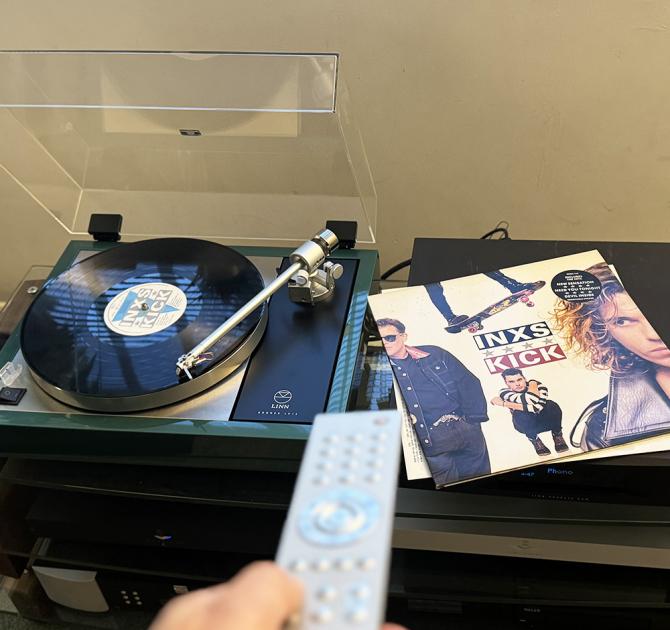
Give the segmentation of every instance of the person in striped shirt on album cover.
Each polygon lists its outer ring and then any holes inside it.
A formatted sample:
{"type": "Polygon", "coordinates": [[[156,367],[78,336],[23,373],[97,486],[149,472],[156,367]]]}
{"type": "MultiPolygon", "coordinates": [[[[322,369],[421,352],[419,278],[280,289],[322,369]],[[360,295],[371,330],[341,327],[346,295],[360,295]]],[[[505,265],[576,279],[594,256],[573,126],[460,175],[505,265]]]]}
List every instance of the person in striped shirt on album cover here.
{"type": "Polygon", "coordinates": [[[551,431],[556,452],[561,453],[567,451],[568,447],[562,435],[562,410],[557,403],[549,399],[548,388],[539,381],[534,379],[527,380],[520,369],[510,368],[503,371],[501,375],[505,382],[507,388],[502,389],[499,396],[492,399],[492,404],[510,409],[514,428],[529,439],[538,455],[543,456],[550,455],[551,451],[537,434],[551,431]]]}

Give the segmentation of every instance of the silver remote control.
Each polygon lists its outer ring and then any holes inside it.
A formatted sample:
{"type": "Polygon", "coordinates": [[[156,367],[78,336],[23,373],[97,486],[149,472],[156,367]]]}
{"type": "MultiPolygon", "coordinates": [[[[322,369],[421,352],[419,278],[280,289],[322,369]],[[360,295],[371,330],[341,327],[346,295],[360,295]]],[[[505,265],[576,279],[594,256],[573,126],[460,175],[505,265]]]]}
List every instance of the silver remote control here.
{"type": "Polygon", "coordinates": [[[277,554],[277,562],[304,583],[305,603],[302,613],[288,625],[291,630],[304,630],[352,628],[359,630],[380,630],[386,606],[392,533],[401,445],[401,417],[398,411],[364,412],[340,414],[320,414],[315,419],[303,459],[277,554]]]}

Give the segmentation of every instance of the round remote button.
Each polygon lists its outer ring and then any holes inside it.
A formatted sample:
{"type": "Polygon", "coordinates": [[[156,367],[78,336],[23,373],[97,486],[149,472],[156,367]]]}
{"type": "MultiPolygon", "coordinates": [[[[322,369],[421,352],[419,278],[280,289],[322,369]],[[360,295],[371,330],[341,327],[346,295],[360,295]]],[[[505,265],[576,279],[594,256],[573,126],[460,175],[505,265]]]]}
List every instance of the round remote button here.
{"type": "Polygon", "coordinates": [[[330,586],[322,586],[316,593],[316,597],[320,600],[326,602],[334,601],[337,596],[337,591],[334,587],[330,586]]]}
{"type": "Polygon", "coordinates": [[[367,557],[365,558],[361,558],[357,563],[359,568],[366,571],[369,571],[374,569],[376,565],[375,559],[371,557],[367,557]]]}
{"type": "Polygon", "coordinates": [[[366,607],[362,606],[358,606],[351,609],[347,615],[348,620],[355,623],[359,623],[365,621],[368,617],[368,611],[366,607]]]}
{"type": "Polygon", "coordinates": [[[315,622],[320,623],[327,623],[333,619],[333,613],[331,609],[324,606],[317,609],[310,614],[310,618],[315,622]]]}
{"type": "Polygon", "coordinates": [[[308,563],[302,559],[296,559],[290,563],[289,567],[290,571],[298,573],[306,571],[308,567],[308,563]]]}
{"type": "Polygon", "coordinates": [[[354,585],[351,589],[352,596],[358,599],[367,599],[370,595],[370,587],[366,584],[357,584],[359,585],[354,585]]]}
{"type": "MultiPolygon", "coordinates": [[[[365,523],[365,512],[358,506],[349,502],[333,502],[328,504],[323,504],[316,516],[315,523],[317,528],[327,534],[346,534],[357,531],[365,523]]],[[[345,476],[341,481],[349,480],[345,476]]]]}
{"type": "Polygon", "coordinates": [[[351,571],[354,567],[354,563],[353,559],[345,557],[345,558],[336,559],[335,566],[336,569],[342,571],[351,571]]]}
{"type": "Polygon", "coordinates": [[[361,491],[352,489],[335,489],[325,493],[311,503],[302,513],[299,519],[299,529],[303,537],[310,542],[322,545],[333,545],[346,544],[358,539],[369,530],[379,517],[380,508],[375,498],[361,491]]]}
{"type": "Polygon", "coordinates": [[[326,558],[322,558],[314,561],[312,566],[315,571],[322,572],[328,571],[331,567],[331,562],[326,558]]]}

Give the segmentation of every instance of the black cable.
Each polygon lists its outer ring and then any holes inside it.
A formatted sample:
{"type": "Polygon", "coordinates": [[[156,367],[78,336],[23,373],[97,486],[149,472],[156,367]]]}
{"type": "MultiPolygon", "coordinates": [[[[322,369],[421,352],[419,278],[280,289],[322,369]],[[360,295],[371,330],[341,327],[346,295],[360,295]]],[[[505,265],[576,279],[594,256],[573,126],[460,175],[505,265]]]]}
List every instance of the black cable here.
{"type": "Polygon", "coordinates": [[[385,280],[392,275],[397,272],[404,268],[409,266],[411,263],[411,258],[399,263],[393,266],[383,273],[380,278],[381,280],[385,280]]]}
{"type": "MultiPolygon", "coordinates": [[[[498,223],[495,228],[494,228],[480,237],[480,239],[490,239],[496,234],[502,234],[498,240],[510,239],[509,230],[509,223],[503,220],[498,223]]],[[[381,275],[380,280],[385,280],[402,269],[411,265],[411,259],[412,258],[402,261],[391,267],[381,275]]]]}
{"type": "Polygon", "coordinates": [[[493,229],[481,236],[480,239],[489,239],[494,235],[499,233],[503,235],[499,237],[499,240],[510,239],[509,230],[509,222],[504,220],[500,220],[493,229]]]}
{"type": "Polygon", "coordinates": [[[494,234],[499,233],[504,234],[497,240],[505,240],[510,238],[509,233],[507,228],[501,227],[496,227],[479,238],[482,239],[490,239],[494,234]]]}

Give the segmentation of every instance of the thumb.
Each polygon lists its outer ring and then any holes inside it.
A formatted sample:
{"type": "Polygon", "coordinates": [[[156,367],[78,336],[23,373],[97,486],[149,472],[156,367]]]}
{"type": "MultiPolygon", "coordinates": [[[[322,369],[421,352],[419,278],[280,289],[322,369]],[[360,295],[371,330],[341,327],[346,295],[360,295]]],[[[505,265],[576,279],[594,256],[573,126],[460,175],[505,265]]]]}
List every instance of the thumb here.
{"type": "MultiPolygon", "coordinates": [[[[248,566],[231,580],[218,588],[225,589],[227,596],[218,600],[221,609],[219,618],[226,620],[222,628],[253,630],[279,630],[290,616],[301,608],[303,597],[303,589],[301,583],[272,562],[256,562],[248,566]]],[[[216,619],[216,611],[212,611],[216,619]]]]}

